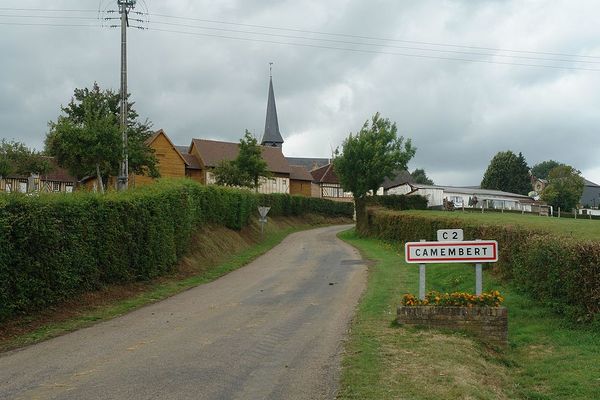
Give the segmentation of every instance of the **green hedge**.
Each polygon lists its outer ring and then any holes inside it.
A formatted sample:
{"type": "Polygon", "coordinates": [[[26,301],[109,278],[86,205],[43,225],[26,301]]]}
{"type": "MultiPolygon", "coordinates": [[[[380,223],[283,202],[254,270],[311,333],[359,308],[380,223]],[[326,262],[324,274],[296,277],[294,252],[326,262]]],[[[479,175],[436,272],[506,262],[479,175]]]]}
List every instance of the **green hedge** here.
{"type": "Polygon", "coordinates": [[[347,205],[320,199],[308,199],[285,195],[256,195],[247,191],[200,185],[190,180],[161,180],[155,184],[127,192],[102,195],[90,193],[56,194],[29,196],[14,194],[0,196],[0,320],[16,314],[45,307],[84,291],[93,290],[111,283],[150,279],[171,270],[187,249],[194,233],[204,224],[211,223],[239,230],[248,223],[251,215],[257,215],[257,204],[268,203],[273,206],[270,216],[318,213],[329,216],[352,216],[353,210],[347,205]]]}
{"type": "Polygon", "coordinates": [[[436,240],[437,229],[463,228],[465,240],[476,239],[484,239],[497,240],[499,244],[499,263],[493,264],[495,270],[502,277],[513,282],[517,287],[536,299],[554,308],[557,312],[566,314],[575,319],[600,322],[600,243],[596,241],[559,236],[545,231],[507,225],[483,225],[450,217],[410,215],[386,210],[373,210],[369,215],[369,234],[388,241],[417,241],[421,239],[436,240]]]}
{"type": "Polygon", "coordinates": [[[378,205],[395,210],[422,210],[427,209],[428,202],[426,197],[419,195],[384,195],[380,196],[372,196],[367,198],[367,205],[378,205]]]}

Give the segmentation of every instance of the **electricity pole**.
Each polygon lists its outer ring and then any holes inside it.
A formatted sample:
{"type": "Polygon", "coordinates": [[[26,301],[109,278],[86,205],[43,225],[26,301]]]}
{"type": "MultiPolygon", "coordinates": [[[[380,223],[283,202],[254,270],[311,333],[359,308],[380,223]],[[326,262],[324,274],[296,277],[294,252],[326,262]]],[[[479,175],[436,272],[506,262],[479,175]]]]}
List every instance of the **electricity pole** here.
{"type": "Polygon", "coordinates": [[[128,14],[130,10],[134,8],[136,0],[117,0],[120,15],[121,25],[121,81],[120,90],[121,100],[120,115],[121,117],[120,126],[122,134],[122,158],[119,172],[118,185],[118,190],[126,190],[128,187],[128,148],[127,125],[128,118],[127,95],[127,28],[129,25],[128,14]]]}

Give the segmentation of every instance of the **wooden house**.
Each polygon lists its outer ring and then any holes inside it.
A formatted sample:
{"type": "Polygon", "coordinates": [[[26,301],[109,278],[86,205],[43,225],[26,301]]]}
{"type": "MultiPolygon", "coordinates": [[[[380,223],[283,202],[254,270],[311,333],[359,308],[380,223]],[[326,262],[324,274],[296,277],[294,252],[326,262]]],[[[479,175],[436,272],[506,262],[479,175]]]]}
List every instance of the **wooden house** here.
{"type": "Polygon", "coordinates": [[[53,157],[48,157],[52,169],[47,174],[36,174],[22,175],[12,174],[4,178],[0,179],[0,191],[9,192],[18,192],[22,193],[37,192],[64,192],[69,193],[74,191],[77,185],[77,179],[70,174],[66,169],[59,167],[53,157]]]}

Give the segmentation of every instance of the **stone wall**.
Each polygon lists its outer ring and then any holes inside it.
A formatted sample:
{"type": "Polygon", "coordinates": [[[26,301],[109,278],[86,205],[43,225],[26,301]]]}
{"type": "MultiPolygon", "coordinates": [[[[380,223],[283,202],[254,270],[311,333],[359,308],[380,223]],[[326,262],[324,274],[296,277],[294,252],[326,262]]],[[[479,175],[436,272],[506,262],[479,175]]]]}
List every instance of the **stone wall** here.
{"type": "Polygon", "coordinates": [[[397,310],[397,320],[399,324],[403,325],[467,331],[473,334],[483,341],[490,344],[503,347],[508,344],[508,313],[506,307],[453,307],[431,306],[399,306],[397,310]]]}

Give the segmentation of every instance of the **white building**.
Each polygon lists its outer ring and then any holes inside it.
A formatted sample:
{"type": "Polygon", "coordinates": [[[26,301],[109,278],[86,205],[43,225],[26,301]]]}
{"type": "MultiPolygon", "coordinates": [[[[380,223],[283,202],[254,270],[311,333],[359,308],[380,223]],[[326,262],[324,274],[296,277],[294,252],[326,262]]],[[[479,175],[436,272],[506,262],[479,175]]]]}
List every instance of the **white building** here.
{"type": "Polygon", "coordinates": [[[386,189],[385,194],[410,195],[421,195],[428,199],[428,208],[438,208],[442,207],[445,199],[453,202],[456,208],[489,208],[530,212],[539,212],[539,205],[535,201],[528,196],[495,190],[484,189],[468,187],[459,187],[428,185],[412,183],[405,183],[386,189]]]}

